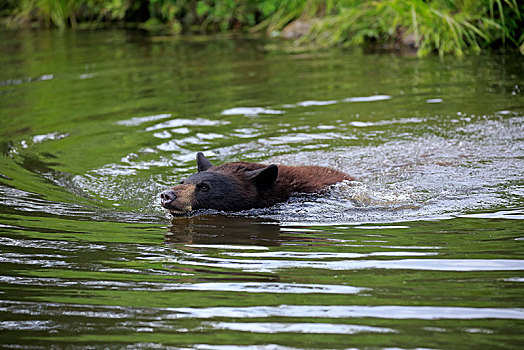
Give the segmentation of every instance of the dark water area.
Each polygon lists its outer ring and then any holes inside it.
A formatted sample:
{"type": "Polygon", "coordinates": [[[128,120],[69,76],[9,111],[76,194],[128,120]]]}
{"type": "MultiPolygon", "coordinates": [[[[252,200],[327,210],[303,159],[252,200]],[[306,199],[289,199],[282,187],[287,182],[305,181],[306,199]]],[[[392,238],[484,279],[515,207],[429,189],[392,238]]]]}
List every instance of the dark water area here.
{"type": "Polygon", "coordinates": [[[2,348],[86,348],[271,349],[424,348],[430,349],[521,348],[524,344],[524,96],[524,58],[515,56],[419,58],[335,50],[322,52],[289,54],[276,49],[274,41],[206,38],[165,38],[124,31],[96,31],[88,32],[0,32],[0,336],[2,348]],[[160,205],[158,193],[196,171],[195,154],[201,150],[214,163],[249,161],[294,165],[325,165],[344,171],[357,178],[313,195],[298,195],[275,207],[232,213],[204,211],[173,219],[160,205]]]}

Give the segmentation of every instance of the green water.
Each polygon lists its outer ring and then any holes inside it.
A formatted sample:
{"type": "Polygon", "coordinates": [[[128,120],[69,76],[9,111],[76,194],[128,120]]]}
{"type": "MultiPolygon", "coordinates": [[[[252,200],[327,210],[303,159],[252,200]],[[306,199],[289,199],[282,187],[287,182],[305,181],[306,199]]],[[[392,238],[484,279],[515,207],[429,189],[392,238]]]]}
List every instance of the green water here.
{"type": "Polygon", "coordinates": [[[524,60],[520,57],[416,58],[342,51],[290,54],[273,49],[279,44],[271,41],[155,37],[136,32],[95,31],[91,32],[0,32],[0,339],[3,348],[92,348],[264,349],[427,348],[431,349],[520,348],[524,345],[524,96],[524,60]],[[159,193],[196,170],[195,153],[202,150],[214,164],[242,160],[293,165],[316,164],[334,167],[355,176],[357,181],[339,184],[319,195],[297,196],[271,208],[234,213],[201,212],[173,220],[160,206],[159,193]]]}

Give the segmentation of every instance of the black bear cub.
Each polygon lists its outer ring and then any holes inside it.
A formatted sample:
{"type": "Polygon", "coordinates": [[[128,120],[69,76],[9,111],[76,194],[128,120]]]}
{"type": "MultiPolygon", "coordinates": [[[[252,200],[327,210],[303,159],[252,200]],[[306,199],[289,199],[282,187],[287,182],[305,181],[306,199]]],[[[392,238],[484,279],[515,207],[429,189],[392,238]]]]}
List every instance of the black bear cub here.
{"type": "Polygon", "coordinates": [[[313,166],[304,166],[266,165],[257,163],[241,162],[235,162],[214,166],[200,151],[197,155],[197,164],[198,172],[181,181],[179,185],[169,188],[160,195],[163,207],[167,209],[174,215],[181,215],[197,209],[213,209],[227,211],[237,211],[246,209],[267,207],[279,202],[286,201],[292,193],[314,193],[343,180],[354,180],[351,176],[339,171],[325,167],[313,166]]]}

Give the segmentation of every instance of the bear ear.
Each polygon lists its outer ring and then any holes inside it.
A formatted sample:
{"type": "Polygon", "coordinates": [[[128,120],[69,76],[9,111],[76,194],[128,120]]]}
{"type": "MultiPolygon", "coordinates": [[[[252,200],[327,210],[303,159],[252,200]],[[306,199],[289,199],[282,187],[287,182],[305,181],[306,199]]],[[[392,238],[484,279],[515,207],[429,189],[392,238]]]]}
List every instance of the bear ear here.
{"type": "Polygon", "coordinates": [[[213,166],[211,162],[206,158],[202,152],[198,152],[197,155],[197,164],[198,172],[205,171],[212,167],[213,166]]]}
{"type": "Polygon", "coordinates": [[[254,182],[259,189],[263,189],[271,187],[276,182],[278,175],[278,166],[273,164],[272,164],[264,168],[252,171],[247,171],[246,173],[249,179],[254,182]]]}

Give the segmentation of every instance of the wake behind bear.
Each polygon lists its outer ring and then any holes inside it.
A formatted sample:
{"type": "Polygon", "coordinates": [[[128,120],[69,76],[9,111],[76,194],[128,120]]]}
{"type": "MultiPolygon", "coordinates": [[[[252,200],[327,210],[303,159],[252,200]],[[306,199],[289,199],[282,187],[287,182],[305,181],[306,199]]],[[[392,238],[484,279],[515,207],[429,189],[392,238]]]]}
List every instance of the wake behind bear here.
{"type": "Polygon", "coordinates": [[[214,166],[200,151],[197,155],[197,164],[198,172],[191,175],[176,186],[169,188],[160,195],[163,208],[167,209],[174,215],[182,215],[198,209],[212,209],[224,211],[238,211],[247,209],[268,207],[274,204],[285,201],[294,193],[314,193],[336,183],[346,180],[354,180],[351,176],[337,170],[325,167],[315,166],[304,166],[268,165],[246,162],[235,162],[214,166]]]}

